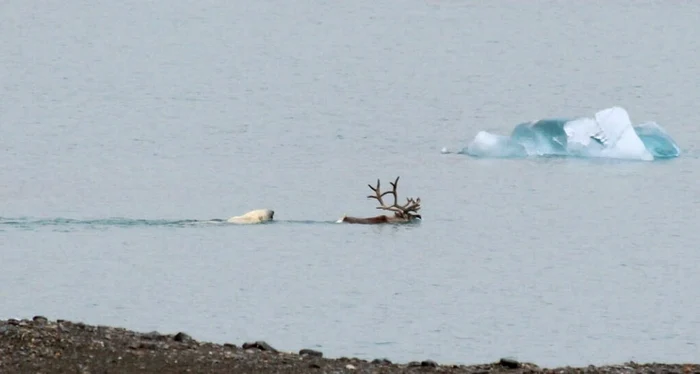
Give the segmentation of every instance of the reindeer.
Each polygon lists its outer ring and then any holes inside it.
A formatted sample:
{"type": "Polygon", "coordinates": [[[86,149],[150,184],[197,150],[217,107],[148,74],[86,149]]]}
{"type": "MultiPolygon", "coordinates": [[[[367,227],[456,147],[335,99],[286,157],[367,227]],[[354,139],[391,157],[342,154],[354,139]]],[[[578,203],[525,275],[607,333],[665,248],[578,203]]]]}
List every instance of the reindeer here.
{"type": "Polygon", "coordinates": [[[407,198],[406,204],[402,205],[397,204],[398,199],[396,190],[399,177],[397,177],[395,181],[390,183],[393,187],[392,191],[381,193],[380,188],[380,181],[378,178],[376,188],[368,184],[369,188],[376,194],[374,196],[370,195],[366,198],[375,199],[381,204],[376,209],[394,211],[394,216],[381,215],[367,218],[349,217],[345,215],[336,222],[341,223],[366,224],[401,223],[409,223],[418,220],[422,220],[421,214],[416,214],[420,208],[420,198],[415,199],[411,198],[407,198]],[[392,194],[394,198],[394,203],[388,207],[383,201],[383,197],[388,194],[392,194]]]}

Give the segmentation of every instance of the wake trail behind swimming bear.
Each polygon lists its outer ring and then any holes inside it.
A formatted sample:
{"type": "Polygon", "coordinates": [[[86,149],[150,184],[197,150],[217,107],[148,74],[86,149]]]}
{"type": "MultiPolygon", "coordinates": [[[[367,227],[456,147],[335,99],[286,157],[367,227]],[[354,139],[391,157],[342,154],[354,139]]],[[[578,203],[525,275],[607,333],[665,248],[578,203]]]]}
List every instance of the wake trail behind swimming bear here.
{"type": "Polygon", "coordinates": [[[250,225],[244,225],[229,223],[224,219],[183,219],[177,220],[155,219],[137,219],[116,217],[112,218],[90,219],[54,218],[10,217],[0,217],[0,230],[9,228],[29,230],[51,227],[56,228],[93,228],[97,229],[102,228],[119,227],[123,228],[138,227],[170,227],[177,228],[210,227],[214,226],[237,227],[258,226],[272,224],[329,224],[336,221],[289,220],[278,220],[250,225]]]}

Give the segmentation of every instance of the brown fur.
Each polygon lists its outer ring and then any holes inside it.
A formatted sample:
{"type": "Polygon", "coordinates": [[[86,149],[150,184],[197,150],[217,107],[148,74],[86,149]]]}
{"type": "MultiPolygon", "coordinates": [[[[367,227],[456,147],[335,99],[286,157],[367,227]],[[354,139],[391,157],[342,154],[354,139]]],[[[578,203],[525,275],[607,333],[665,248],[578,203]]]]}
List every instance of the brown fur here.
{"type": "MultiPolygon", "coordinates": [[[[381,215],[379,216],[365,218],[357,217],[351,217],[345,216],[338,221],[342,223],[359,224],[372,224],[395,223],[407,223],[413,220],[410,218],[406,218],[394,216],[381,215]]],[[[418,218],[421,218],[420,215],[417,215],[418,218]]],[[[411,217],[416,217],[415,215],[411,217]]]]}

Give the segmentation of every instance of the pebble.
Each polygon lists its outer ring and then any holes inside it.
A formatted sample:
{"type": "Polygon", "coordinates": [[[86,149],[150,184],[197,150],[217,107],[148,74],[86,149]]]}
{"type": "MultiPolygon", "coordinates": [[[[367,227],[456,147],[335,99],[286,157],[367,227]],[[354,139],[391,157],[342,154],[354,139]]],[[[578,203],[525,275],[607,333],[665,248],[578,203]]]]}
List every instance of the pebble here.
{"type": "Polygon", "coordinates": [[[302,349],[299,351],[299,355],[303,355],[317,357],[323,357],[323,353],[322,352],[310,349],[302,349]]]}
{"type": "Polygon", "coordinates": [[[0,327],[0,334],[9,335],[16,333],[19,330],[18,327],[11,325],[8,325],[0,327]]]}
{"type": "Polygon", "coordinates": [[[154,350],[157,348],[157,344],[153,342],[142,342],[141,344],[140,342],[139,348],[142,348],[150,350],[154,350]]]}
{"type": "Polygon", "coordinates": [[[163,335],[155,331],[151,331],[153,332],[146,333],[142,335],[142,339],[161,341],[167,340],[169,338],[165,335],[163,335]]]}
{"type": "Polygon", "coordinates": [[[370,362],[374,364],[385,365],[389,365],[393,363],[389,360],[385,358],[381,358],[383,359],[375,359],[370,362]]]}
{"type": "Polygon", "coordinates": [[[264,341],[257,341],[253,342],[247,342],[242,345],[242,348],[247,350],[252,348],[261,350],[263,351],[278,352],[277,350],[270,345],[264,341]]]}
{"type": "Polygon", "coordinates": [[[346,369],[353,370],[357,368],[353,365],[351,364],[347,364],[349,365],[346,365],[346,369]]]}

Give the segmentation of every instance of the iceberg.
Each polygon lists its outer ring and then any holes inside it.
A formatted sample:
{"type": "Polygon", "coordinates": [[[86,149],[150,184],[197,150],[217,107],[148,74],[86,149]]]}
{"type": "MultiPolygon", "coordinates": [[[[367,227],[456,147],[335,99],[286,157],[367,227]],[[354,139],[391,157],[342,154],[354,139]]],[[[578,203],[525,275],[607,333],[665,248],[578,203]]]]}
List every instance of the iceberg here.
{"type": "Polygon", "coordinates": [[[516,125],[509,136],[490,133],[486,131],[479,131],[469,145],[460,152],[476,157],[489,158],[522,158],[534,156],[551,156],[619,159],[648,161],[678,157],[681,152],[680,148],[662,126],[652,121],[633,126],[627,111],[623,107],[615,106],[598,111],[591,117],[557,118],[541,119],[516,125]]]}

